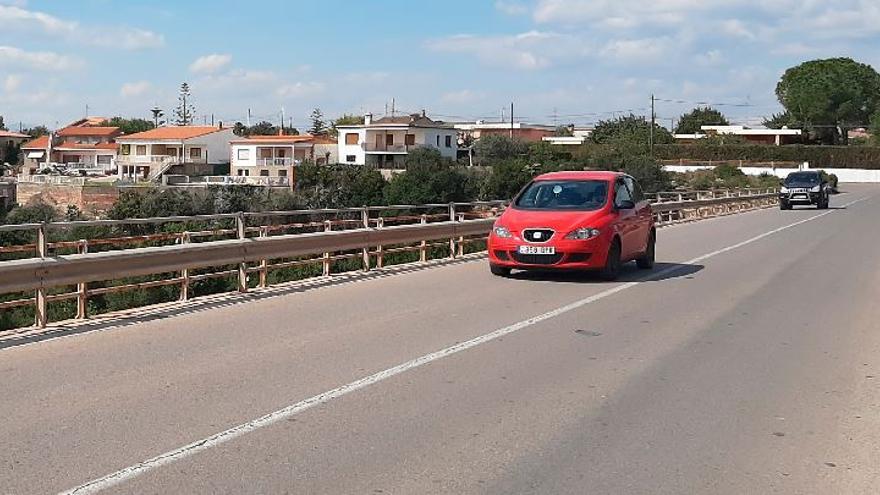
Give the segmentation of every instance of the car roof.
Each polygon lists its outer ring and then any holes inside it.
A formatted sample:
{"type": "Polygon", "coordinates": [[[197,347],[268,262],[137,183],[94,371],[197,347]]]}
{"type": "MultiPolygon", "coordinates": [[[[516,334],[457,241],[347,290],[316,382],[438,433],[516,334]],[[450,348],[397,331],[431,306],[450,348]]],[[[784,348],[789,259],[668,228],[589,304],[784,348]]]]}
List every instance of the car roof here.
{"type": "Polygon", "coordinates": [[[561,171],[548,173],[535,177],[534,181],[559,180],[596,180],[611,181],[617,178],[626,175],[620,172],[606,171],[561,171]]]}

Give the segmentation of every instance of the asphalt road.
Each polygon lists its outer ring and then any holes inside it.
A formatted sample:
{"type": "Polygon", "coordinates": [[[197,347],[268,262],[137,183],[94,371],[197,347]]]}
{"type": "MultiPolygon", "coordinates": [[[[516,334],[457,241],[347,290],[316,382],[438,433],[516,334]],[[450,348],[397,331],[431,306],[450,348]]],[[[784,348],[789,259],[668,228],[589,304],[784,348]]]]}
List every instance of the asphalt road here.
{"type": "Polygon", "coordinates": [[[54,493],[79,488],[78,493],[270,493],[323,494],[530,493],[665,494],[698,493],[878,493],[880,484],[880,187],[849,185],[826,212],[765,210],[662,229],[658,237],[658,266],[652,275],[630,266],[619,284],[576,275],[524,274],[507,280],[490,276],[485,260],[473,260],[285,291],[257,299],[228,298],[182,310],[153,311],[144,322],[97,323],[74,335],[34,342],[0,338],[0,493],[54,493]]]}

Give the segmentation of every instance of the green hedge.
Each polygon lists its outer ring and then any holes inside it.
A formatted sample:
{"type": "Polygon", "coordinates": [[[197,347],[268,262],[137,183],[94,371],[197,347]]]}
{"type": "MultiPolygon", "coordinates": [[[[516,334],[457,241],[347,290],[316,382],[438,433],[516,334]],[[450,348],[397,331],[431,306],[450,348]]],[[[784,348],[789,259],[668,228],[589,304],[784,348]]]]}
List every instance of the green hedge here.
{"type": "Polygon", "coordinates": [[[734,161],[739,160],[768,162],[772,161],[787,162],[809,162],[813,168],[847,168],[880,169],[880,147],[868,146],[824,146],[792,145],[777,146],[763,145],[727,145],[669,144],[669,145],[655,145],[655,157],[660,160],[680,160],[734,161]]]}

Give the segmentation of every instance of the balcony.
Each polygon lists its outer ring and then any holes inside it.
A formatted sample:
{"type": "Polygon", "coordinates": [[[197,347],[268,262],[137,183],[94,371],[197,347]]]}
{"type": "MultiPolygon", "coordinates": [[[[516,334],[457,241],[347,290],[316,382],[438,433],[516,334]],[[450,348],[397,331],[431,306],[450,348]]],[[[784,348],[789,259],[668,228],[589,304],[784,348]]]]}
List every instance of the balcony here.
{"type": "Polygon", "coordinates": [[[273,158],[257,158],[257,166],[277,166],[288,167],[295,164],[293,158],[289,157],[277,157],[273,158]]]}
{"type": "Polygon", "coordinates": [[[364,143],[363,148],[367,153],[388,154],[405,154],[418,148],[424,147],[424,145],[418,144],[392,144],[364,143]]]}
{"type": "Polygon", "coordinates": [[[184,163],[206,163],[206,157],[200,157],[195,158],[189,157],[181,157],[174,155],[121,155],[117,158],[117,162],[124,165],[160,165],[184,163]]]}

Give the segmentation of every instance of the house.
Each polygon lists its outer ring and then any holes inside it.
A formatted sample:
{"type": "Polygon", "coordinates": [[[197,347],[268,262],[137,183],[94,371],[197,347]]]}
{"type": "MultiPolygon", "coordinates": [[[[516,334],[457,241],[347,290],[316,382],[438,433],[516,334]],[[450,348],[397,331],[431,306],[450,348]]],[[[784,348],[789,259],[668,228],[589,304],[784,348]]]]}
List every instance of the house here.
{"type": "Polygon", "coordinates": [[[472,123],[458,123],[454,125],[455,129],[462,135],[462,139],[466,141],[469,139],[477,140],[486,135],[499,135],[511,137],[529,142],[541,142],[543,138],[555,136],[556,132],[556,127],[551,125],[536,124],[521,122],[488,122],[480,120],[472,123]]]}
{"type": "Polygon", "coordinates": [[[230,143],[237,138],[231,128],[224,128],[221,123],[221,127],[207,126],[167,126],[125,136],[118,138],[119,151],[117,159],[119,177],[136,180],[155,180],[167,173],[187,175],[209,175],[213,173],[215,165],[230,164],[230,143]]]}
{"type": "Polygon", "coordinates": [[[22,175],[32,175],[47,167],[61,168],[67,171],[88,174],[108,175],[114,173],[116,169],[115,161],[117,152],[115,139],[122,134],[118,127],[95,125],[84,125],[82,121],[78,121],[47,136],[41,136],[21,145],[23,160],[22,175]]]}
{"type": "Polygon", "coordinates": [[[802,132],[800,129],[790,129],[786,127],[779,129],[757,128],[751,128],[739,125],[706,125],[701,127],[702,132],[691,134],[676,134],[673,136],[678,143],[686,144],[695,142],[708,136],[740,136],[748,142],[758,144],[780,145],[796,143],[801,140],[802,132]]]}
{"type": "Polygon", "coordinates": [[[15,156],[7,156],[7,149],[11,149],[19,147],[24,142],[31,138],[27,135],[8,131],[0,130],[0,163],[8,162],[9,163],[17,163],[19,157],[15,156]]]}
{"type": "Polygon", "coordinates": [[[443,157],[457,159],[457,130],[450,125],[428,118],[424,112],[402,116],[387,116],[374,120],[371,114],[366,115],[364,124],[339,126],[338,156],[340,163],[375,166],[381,168],[394,168],[396,163],[402,163],[409,152],[419,148],[432,148],[438,150],[443,157]]]}
{"type": "Polygon", "coordinates": [[[337,141],[328,138],[305,134],[307,135],[274,135],[252,136],[231,141],[231,166],[230,175],[237,177],[258,177],[285,178],[294,176],[292,169],[307,160],[320,165],[336,163],[337,149],[337,141]]]}

